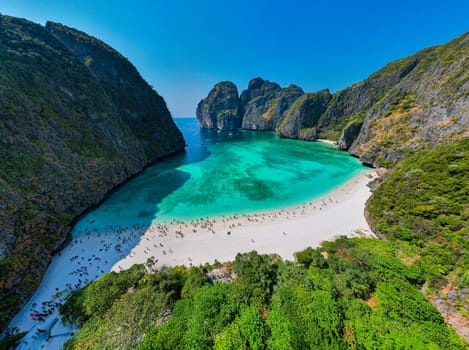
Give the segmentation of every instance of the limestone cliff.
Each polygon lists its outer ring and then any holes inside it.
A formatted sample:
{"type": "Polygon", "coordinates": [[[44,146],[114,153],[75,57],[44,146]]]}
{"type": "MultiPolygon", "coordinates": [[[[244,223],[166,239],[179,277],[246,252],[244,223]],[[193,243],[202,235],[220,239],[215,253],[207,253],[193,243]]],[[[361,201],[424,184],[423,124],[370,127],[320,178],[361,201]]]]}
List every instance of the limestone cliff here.
{"type": "Polygon", "coordinates": [[[337,145],[340,150],[348,150],[351,146],[353,142],[358,136],[360,132],[361,128],[363,124],[363,121],[359,119],[355,120],[351,120],[347,125],[342,131],[341,135],[337,141],[337,145]]]}
{"type": "Polygon", "coordinates": [[[287,87],[282,89],[280,96],[276,99],[275,104],[274,102],[275,107],[272,114],[273,114],[274,125],[275,127],[271,130],[274,130],[280,120],[284,117],[286,112],[287,112],[297,99],[304,95],[304,91],[297,85],[292,84],[287,87]]]}
{"type": "Polygon", "coordinates": [[[240,103],[243,114],[242,126],[244,129],[259,130],[273,130],[275,124],[273,112],[275,108],[275,104],[274,101],[280,96],[282,89],[278,84],[259,78],[254,78],[249,82],[248,89],[242,92],[240,98],[240,103]]]}
{"type": "Polygon", "coordinates": [[[241,93],[240,100],[240,104],[242,108],[243,116],[243,121],[242,125],[244,129],[267,131],[271,131],[275,130],[278,122],[297,99],[305,93],[299,86],[292,84],[285,88],[281,88],[278,84],[270,82],[261,78],[254,78],[249,83],[248,88],[241,93]]]}
{"type": "Polygon", "coordinates": [[[304,94],[303,90],[299,87],[295,85],[291,85],[285,88],[281,88],[278,84],[270,82],[261,78],[254,78],[249,83],[248,89],[244,90],[239,97],[236,86],[231,82],[223,82],[216,84],[209,93],[208,96],[200,101],[197,107],[196,114],[200,127],[204,128],[224,130],[232,130],[237,128],[241,128],[255,130],[265,130],[270,131],[275,130],[277,124],[284,114],[299,97],[304,94]]]}
{"type": "Polygon", "coordinates": [[[360,158],[363,163],[371,165],[389,165],[411,153],[415,149],[469,137],[469,32],[446,44],[423,50],[412,56],[392,62],[363,81],[331,95],[323,91],[305,94],[297,87],[288,94],[289,97],[283,100],[289,88],[283,89],[277,84],[257,78],[250,81],[248,89],[241,93],[240,102],[242,113],[242,127],[246,129],[259,130],[275,130],[283,137],[311,140],[322,138],[338,141],[339,147],[360,158]],[[288,104],[288,108],[278,108],[288,104]]]}
{"type": "Polygon", "coordinates": [[[45,27],[83,62],[105,91],[106,95],[110,97],[116,108],[119,115],[128,126],[137,139],[142,140],[141,144],[144,149],[147,161],[153,161],[165,154],[171,153],[173,146],[168,140],[181,144],[182,140],[179,130],[175,127],[163,98],[154,91],[142,78],[134,66],[118,52],[99,40],[74,29],[52,22],[48,22],[45,27]],[[172,126],[165,128],[165,124],[172,126]]]}
{"type": "Polygon", "coordinates": [[[0,15],[0,193],[0,298],[2,302],[0,324],[2,328],[33,292],[39,281],[53,252],[67,236],[75,219],[93,205],[97,204],[114,188],[155,160],[184,149],[184,139],[172,120],[163,100],[140,76],[135,68],[120,54],[102,42],[81,32],[58,24],[50,23],[45,27],[25,20],[0,15]]]}
{"type": "Polygon", "coordinates": [[[313,141],[317,139],[317,127],[319,119],[326,109],[331,96],[330,92],[327,90],[323,90],[316,93],[306,93],[295,101],[285,114],[278,124],[276,130],[282,137],[299,139],[313,141]]]}
{"type": "MultiPolygon", "coordinates": [[[[351,153],[359,157],[364,163],[387,165],[393,163],[415,149],[469,137],[469,32],[447,44],[426,49],[412,56],[393,62],[367,79],[361,85],[370,84],[371,81],[386,81],[390,76],[394,83],[388,87],[371,107],[358,111],[366,116],[358,136],[349,149],[351,153]]],[[[371,84],[365,91],[371,96],[375,84],[371,84]]],[[[352,98],[359,103],[364,98],[355,94],[352,98]]]]}
{"type": "Polygon", "coordinates": [[[224,130],[233,130],[241,127],[241,116],[237,86],[230,82],[221,82],[216,84],[207,97],[200,101],[197,107],[196,115],[199,122],[200,127],[204,128],[224,130]]]}

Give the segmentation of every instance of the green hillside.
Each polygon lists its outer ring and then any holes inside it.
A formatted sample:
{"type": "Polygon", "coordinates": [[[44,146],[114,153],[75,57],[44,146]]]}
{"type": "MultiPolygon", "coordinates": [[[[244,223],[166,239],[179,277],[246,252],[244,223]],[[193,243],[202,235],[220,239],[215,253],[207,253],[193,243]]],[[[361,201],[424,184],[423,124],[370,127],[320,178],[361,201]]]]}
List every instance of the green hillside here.
{"type": "Polygon", "coordinates": [[[173,121],[162,98],[153,91],[128,61],[114,50],[100,41],[74,29],[51,23],[46,27],[21,19],[0,15],[0,272],[0,330],[7,326],[8,322],[32,294],[40,281],[53,252],[64,243],[76,219],[88,209],[102,201],[109,192],[159,158],[184,149],[184,141],[173,121]],[[119,73],[113,76],[113,81],[121,82],[122,86],[109,82],[109,72],[102,68],[119,67],[119,73]],[[68,47],[72,46],[88,54],[86,58],[79,57],[68,47]],[[61,32],[67,33],[67,43],[62,42],[61,32]],[[126,88],[130,83],[133,89],[126,88]]]}

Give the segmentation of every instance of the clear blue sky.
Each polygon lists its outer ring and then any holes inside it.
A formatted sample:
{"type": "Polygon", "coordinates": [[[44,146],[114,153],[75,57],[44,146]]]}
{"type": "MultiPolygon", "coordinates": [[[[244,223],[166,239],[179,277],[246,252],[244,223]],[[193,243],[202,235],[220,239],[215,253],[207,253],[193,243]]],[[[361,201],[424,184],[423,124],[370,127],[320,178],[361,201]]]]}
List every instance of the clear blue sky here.
{"type": "Polygon", "coordinates": [[[372,1],[256,0],[201,0],[197,1],[167,0],[80,0],[0,0],[0,13],[21,17],[43,24],[49,19],[77,28],[101,39],[119,51],[135,65],[141,74],[166,100],[173,116],[193,116],[199,100],[204,97],[215,83],[222,80],[230,80],[236,83],[240,91],[246,88],[249,80],[257,76],[286,85],[293,83],[300,85],[306,92],[327,88],[337,91],[363,79],[392,60],[404,57],[428,46],[444,43],[469,30],[469,0],[463,0],[417,0],[372,1]]]}

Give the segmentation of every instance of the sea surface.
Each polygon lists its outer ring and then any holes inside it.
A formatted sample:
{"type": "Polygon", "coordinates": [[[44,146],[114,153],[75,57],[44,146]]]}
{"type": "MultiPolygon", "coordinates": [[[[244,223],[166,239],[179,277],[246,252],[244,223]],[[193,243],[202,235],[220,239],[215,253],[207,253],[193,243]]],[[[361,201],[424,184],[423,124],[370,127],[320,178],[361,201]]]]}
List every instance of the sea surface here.
{"type": "Polygon", "coordinates": [[[295,205],[320,196],[336,188],[366,169],[357,159],[344,152],[338,151],[335,146],[324,143],[282,139],[272,132],[238,131],[228,132],[200,129],[195,118],[180,118],[175,120],[184,135],[187,145],[185,152],[163,160],[150,167],[140,175],[123,186],[101,205],[82,219],[75,227],[73,234],[79,236],[95,229],[100,230],[110,224],[125,226],[137,223],[149,226],[153,221],[189,220],[197,218],[267,211],[295,205]]]}

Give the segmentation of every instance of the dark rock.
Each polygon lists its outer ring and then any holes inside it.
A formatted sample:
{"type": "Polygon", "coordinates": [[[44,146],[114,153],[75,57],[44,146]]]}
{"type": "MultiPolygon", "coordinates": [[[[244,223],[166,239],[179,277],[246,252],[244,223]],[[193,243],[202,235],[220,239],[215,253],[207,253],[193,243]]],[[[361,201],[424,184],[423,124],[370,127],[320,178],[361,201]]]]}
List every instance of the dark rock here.
{"type": "Polygon", "coordinates": [[[345,90],[341,93],[353,107],[348,110],[342,108],[341,118],[353,118],[361,114],[364,120],[360,133],[350,147],[349,152],[359,157],[362,161],[375,166],[392,164],[406,156],[412,150],[469,137],[469,61],[464,59],[469,53],[469,32],[446,44],[426,49],[411,56],[391,63],[371,76],[363,82],[345,90]]]}
{"type": "Polygon", "coordinates": [[[21,19],[0,15],[0,60],[2,67],[0,71],[0,141],[0,166],[1,182],[0,201],[6,210],[0,210],[0,256],[12,255],[12,263],[7,272],[0,275],[0,300],[8,301],[0,316],[0,328],[4,327],[18,309],[30,296],[39,282],[54,249],[69,233],[74,219],[105,198],[108,193],[157,159],[182,150],[185,146],[182,135],[175,125],[163,100],[141,77],[131,63],[116,51],[99,40],[74,29],[55,23],[48,23],[46,27],[21,19]]]}
{"type": "Polygon", "coordinates": [[[243,128],[255,130],[275,130],[283,137],[312,140],[318,138],[338,140],[339,148],[347,150],[353,155],[359,157],[364,164],[372,166],[388,166],[409,154],[412,150],[469,137],[469,62],[466,58],[469,54],[469,32],[446,44],[426,49],[412,56],[392,62],[363,81],[331,95],[328,93],[313,106],[314,93],[304,95],[300,88],[293,86],[283,89],[277,84],[257,78],[251,80],[247,89],[241,93],[240,102],[243,128]]]}
{"type": "Polygon", "coordinates": [[[226,130],[231,130],[242,126],[244,129],[259,130],[275,130],[277,123],[292,104],[304,93],[302,89],[295,85],[291,85],[286,88],[282,89],[278,84],[263,80],[262,78],[255,78],[250,81],[248,89],[243,91],[239,100],[236,87],[232,82],[222,82],[218,84],[212,89],[207,97],[199,102],[196,113],[200,127],[204,128],[226,130]]]}
{"type": "Polygon", "coordinates": [[[242,126],[244,129],[257,130],[274,130],[276,122],[276,111],[278,100],[282,93],[282,89],[278,84],[259,78],[255,78],[250,81],[247,91],[246,89],[241,93],[240,102],[241,109],[243,113],[242,126]]]}
{"type": "MultiPolygon", "coordinates": [[[[286,112],[293,104],[296,100],[304,94],[304,92],[299,86],[291,84],[287,87],[282,89],[280,96],[276,99],[275,103],[275,107],[272,118],[274,122],[274,126],[276,126],[279,120],[283,117],[286,112]]],[[[272,129],[275,130],[275,127],[272,129]]]]}
{"type": "Polygon", "coordinates": [[[7,255],[8,248],[6,243],[0,242],[0,261],[6,257],[7,255]]]}
{"type": "Polygon", "coordinates": [[[337,142],[338,148],[341,150],[348,150],[351,146],[353,142],[358,136],[362,126],[363,122],[361,120],[357,121],[353,121],[348,124],[342,131],[342,133],[337,142]]]}
{"type": "MultiPolygon", "coordinates": [[[[101,41],[84,33],[57,23],[47,22],[46,27],[51,33],[67,46],[86,66],[111,99],[117,111],[134,135],[136,139],[140,140],[146,156],[146,161],[153,161],[174,151],[184,143],[182,135],[175,125],[163,99],[150,85],[146,83],[132,64],[118,52],[101,41]],[[178,145],[175,149],[173,145],[178,145]]],[[[99,112],[88,109],[87,113],[90,119],[99,123],[99,112]]]]}
{"type": "Polygon", "coordinates": [[[242,92],[240,96],[240,103],[242,114],[244,114],[246,107],[250,100],[262,95],[264,92],[265,88],[269,89],[270,88],[274,88],[274,85],[270,84],[266,84],[263,78],[258,77],[250,80],[249,84],[247,89],[242,92]]]}
{"type": "Polygon", "coordinates": [[[327,90],[323,90],[316,93],[307,93],[298,98],[284,115],[277,125],[276,131],[278,132],[281,137],[290,138],[296,138],[311,141],[315,140],[317,137],[317,127],[319,119],[326,109],[328,103],[331,98],[331,93],[327,90]]]}
{"type": "Polygon", "coordinates": [[[207,97],[200,101],[197,107],[196,115],[200,126],[202,128],[225,130],[233,130],[241,127],[241,116],[239,104],[238,90],[232,82],[225,81],[216,84],[207,97]]]}

